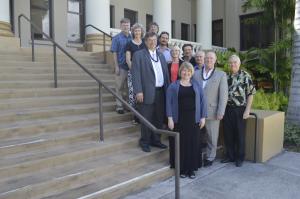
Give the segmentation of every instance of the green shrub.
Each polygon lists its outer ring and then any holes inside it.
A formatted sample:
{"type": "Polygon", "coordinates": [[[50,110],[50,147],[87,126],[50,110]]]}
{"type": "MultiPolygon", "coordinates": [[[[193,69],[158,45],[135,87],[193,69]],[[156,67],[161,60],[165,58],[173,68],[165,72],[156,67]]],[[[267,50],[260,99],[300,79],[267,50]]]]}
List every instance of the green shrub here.
{"type": "Polygon", "coordinates": [[[284,142],[285,146],[295,149],[296,151],[300,151],[300,126],[298,126],[287,122],[285,123],[284,136],[284,142]]]}
{"type": "Polygon", "coordinates": [[[259,89],[254,96],[254,98],[252,108],[256,109],[269,110],[282,111],[286,111],[286,108],[288,103],[288,99],[282,92],[276,93],[266,93],[261,89],[259,89]]]}

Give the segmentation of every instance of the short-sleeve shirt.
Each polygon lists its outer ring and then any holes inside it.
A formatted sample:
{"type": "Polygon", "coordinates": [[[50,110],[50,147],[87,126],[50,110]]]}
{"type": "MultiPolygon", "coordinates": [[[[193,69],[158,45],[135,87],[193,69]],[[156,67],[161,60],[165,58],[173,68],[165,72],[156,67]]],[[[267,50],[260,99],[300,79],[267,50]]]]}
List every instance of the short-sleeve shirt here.
{"type": "Polygon", "coordinates": [[[253,82],[250,75],[245,71],[239,69],[238,73],[234,74],[229,74],[227,79],[228,81],[228,90],[229,88],[228,95],[228,101],[227,105],[232,106],[246,106],[247,102],[247,97],[250,95],[254,95],[256,92],[253,82]]]}
{"type": "Polygon", "coordinates": [[[116,53],[117,53],[117,60],[120,68],[124,69],[125,70],[129,70],[129,69],[126,62],[126,46],[128,42],[132,39],[130,35],[130,33],[127,37],[123,32],[120,32],[120,33],[113,37],[112,42],[111,48],[111,52],[116,53]]]}
{"type": "Polygon", "coordinates": [[[131,59],[132,61],[133,54],[137,51],[145,48],[146,47],[144,42],[142,39],[142,43],[139,45],[135,44],[132,39],[131,41],[127,43],[126,47],[126,51],[130,51],[131,53],[131,59]]]}

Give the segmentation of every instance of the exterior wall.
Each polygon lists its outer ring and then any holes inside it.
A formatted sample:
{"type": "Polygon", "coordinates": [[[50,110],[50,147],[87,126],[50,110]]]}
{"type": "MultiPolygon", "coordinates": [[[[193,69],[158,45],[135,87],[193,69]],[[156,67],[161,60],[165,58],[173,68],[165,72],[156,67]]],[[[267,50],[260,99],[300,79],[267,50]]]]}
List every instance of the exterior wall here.
{"type": "MultiPolygon", "coordinates": [[[[53,37],[60,45],[65,46],[66,46],[67,42],[67,9],[67,0],[61,0],[59,1],[53,1],[53,37]]],[[[14,5],[14,18],[15,24],[14,22],[15,35],[18,35],[18,15],[23,14],[29,18],[30,18],[30,0],[15,0],[14,5]]],[[[30,26],[28,22],[23,19],[22,20],[22,28],[21,26],[22,34],[22,46],[29,46],[31,41],[30,34],[30,26]]],[[[50,44],[50,42],[44,41],[37,41],[37,43],[44,44],[50,44]]]]}
{"type": "Polygon", "coordinates": [[[63,46],[67,46],[66,45],[68,42],[67,34],[68,30],[67,11],[68,7],[67,6],[67,0],[62,0],[56,1],[54,0],[53,3],[53,29],[54,33],[53,37],[55,40],[56,41],[63,46]]]}
{"type": "MultiPolygon", "coordinates": [[[[242,15],[252,13],[257,11],[253,10],[247,13],[243,13],[242,8],[243,0],[212,0],[212,20],[223,19],[223,39],[224,47],[233,47],[239,50],[240,46],[240,21],[239,17],[242,15]]],[[[190,40],[195,41],[195,35],[194,24],[196,24],[196,12],[200,12],[196,10],[196,0],[172,0],[172,18],[175,22],[175,34],[171,36],[176,39],[181,39],[181,23],[185,23],[190,25],[190,40]]],[[[138,22],[146,26],[146,14],[153,15],[153,0],[110,0],[110,4],[115,7],[115,25],[118,29],[120,19],[124,17],[124,8],[130,9],[138,12],[138,22]]],[[[61,45],[66,46],[67,42],[67,34],[61,34],[63,33],[67,33],[67,0],[61,0],[59,1],[53,0],[53,21],[54,37],[61,45]]],[[[29,17],[30,17],[30,0],[14,0],[14,24],[15,34],[18,35],[17,24],[18,15],[22,13],[29,17]]],[[[22,24],[22,45],[29,45],[30,37],[29,25],[24,21],[22,24]]],[[[44,41],[40,43],[46,43],[44,41]]]]}
{"type": "MultiPolygon", "coordinates": [[[[21,14],[23,14],[30,18],[30,0],[15,0],[14,3],[14,28],[16,37],[18,34],[19,36],[18,29],[18,16],[21,14]]],[[[22,41],[22,46],[27,46],[29,45],[30,37],[30,27],[28,23],[23,18],[21,24],[21,28],[22,34],[21,33],[22,41]]]]}
{"type": "Polygon", "coordinates": [[[110,4],[114,6],[115,6],[115,24],[116,28],[119,28],[120,20],[120,19],[124,17],[124,8],[139,12],[138,13],[138,22],[144,25],[145,27],[146,23],[146,14],[148,14],[152,15],[153,11],[153,9],[152,0],[110,0],[110,4]]]}
{"type": "Polygon", "coordinates": [[[192,40],[191,36],[192,28],[193,24],[191,24],[191,20],[192,16],[191,7],[192,3],[191,2],[195,0],[172,0],[172,20],[175,20],[175,34],[172,38],[181,39],[181,23],[185,23],[190,25],[190,40],[192,40]]]}

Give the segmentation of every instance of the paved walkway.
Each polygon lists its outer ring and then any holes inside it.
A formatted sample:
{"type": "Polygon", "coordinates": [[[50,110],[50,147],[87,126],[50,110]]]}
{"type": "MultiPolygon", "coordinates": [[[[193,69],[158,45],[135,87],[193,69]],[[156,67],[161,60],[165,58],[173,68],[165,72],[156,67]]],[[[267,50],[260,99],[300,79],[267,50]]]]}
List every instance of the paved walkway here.
{"type": "MultiPolygon", "coordinates": [[[[181,179],[181,198],[184,199],[300,199],[300,153],[285,152],[263,164],[259,163],[244,162],[243,167],[237,168],[233,163],[222,164],[216,161],[211,167],[201,169],[196,173],[197,177],[193,180],[189,179],[181,179]]],[[[126,197],[126,199],[169,199],[174,198],[174,177],[163,182],[155,184],[148,189],[130,196],[126,197]]]]}

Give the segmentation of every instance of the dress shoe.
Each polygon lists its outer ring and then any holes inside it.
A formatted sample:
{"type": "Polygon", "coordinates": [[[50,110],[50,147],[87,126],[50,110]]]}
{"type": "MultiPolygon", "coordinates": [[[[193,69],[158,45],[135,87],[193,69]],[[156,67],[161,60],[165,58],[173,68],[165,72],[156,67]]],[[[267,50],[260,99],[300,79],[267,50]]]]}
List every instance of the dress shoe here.
{"type": "Polygon", "coordinates": [[[243,163],[243,161],[239,160],[237,160],[236,163],[236,167],[242,167],[243,163]]]}
{"type": "Polygon", "coordinates": [[[118,109],[117,107],[116,112],[119,114],[124,114],[124,110],[122,109],[118,109]]]}
{"type": "Polygon", "coordinates": [[[229,158],[224,158],[226,159],[221,160],[221,164],[222,163],[235,162],[233,160],[229,158]]]}
{"type": "Polygon", "coordinates": [[[196,176],[194,171],[192,171],[191,173],[190,171],[189,177],[190,179],[194,179],[196,176]]]}
{"type": "Polygon", "coordinates": [[[180,174],[180,178],[186,178],[188,176],[185,174],[180,174]]]}
{"type": "Polygon", "coordinates": [[[166,149],[168,147],[166,145],[159,142],[157,143],[153,143],[152,146],[157,147],[162,149],[166,149]]]}
{"type": "Polygon", "coordinates": [[[142,145],[144,146],[141,146],[142,151],[147,152],[151,152],[151,150],[150,146],[146,145],[142,145]]]}
{"type": "Polygon", "coordinates": [[[208,167],[212,165],[213,163],[213,161],[208,160],[204,160],[204,167],[208,167]]]}

